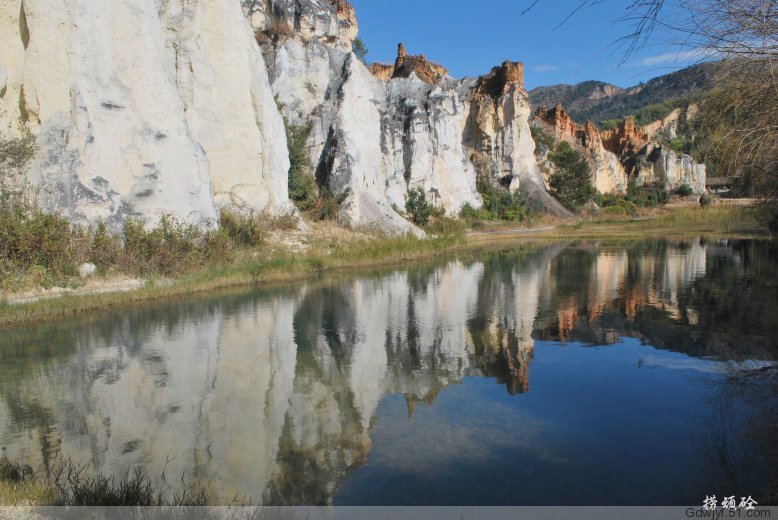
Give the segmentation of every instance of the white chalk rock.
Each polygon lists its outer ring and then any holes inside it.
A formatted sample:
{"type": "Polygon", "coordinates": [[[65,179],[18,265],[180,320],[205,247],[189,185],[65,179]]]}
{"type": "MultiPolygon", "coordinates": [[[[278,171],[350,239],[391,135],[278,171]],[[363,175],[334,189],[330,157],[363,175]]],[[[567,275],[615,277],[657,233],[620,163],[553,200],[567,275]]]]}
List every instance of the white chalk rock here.
{"type": "Polygon", "coordinates": [[[103,220],[116,227],[127,217],[139,217],[151,226],[165,213],[184,221],[204,225],[215,221],[218,207],[228,206],[277,212],[290,210],[286,184],[288,165],[285,132],[270,89],[264,64],[239,3],[231,0],[193,0],[184,4],[167,0],[106,1],[68,0],[0,0],[0,62],[7,72],[5,95],[0,98],[0,133],[13,137],[19,118],[38,136],[39,152],[30,170],[30,181],[39,188],[42,207],[84,224],[103,220]]]}

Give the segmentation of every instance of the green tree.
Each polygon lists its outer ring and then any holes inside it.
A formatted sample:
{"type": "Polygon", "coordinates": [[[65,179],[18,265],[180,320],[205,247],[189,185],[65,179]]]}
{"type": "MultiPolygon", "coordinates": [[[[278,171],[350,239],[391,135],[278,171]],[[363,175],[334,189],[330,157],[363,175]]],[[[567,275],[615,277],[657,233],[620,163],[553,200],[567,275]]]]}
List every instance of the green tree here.
{"type": "Polygon", "coordinates": [[[543,130],[540,126],[532,125],[530,128],[532,137],[536,144],[541,144],[550,150],[554,149],[555,143],[555,139],[543,130]]]}
{"type": "Polygon", "coordinates": [[[369,50],[364,43],[360,38],[356,38],[352,43],[352,49],[357,58],[364,64],[367,65],[367,57],[369,50]]]}
{"type": "Polygon", "coordinates": [[[290,166],[288,181],[289,197],[299,210],[308,210],[316,203],[317,197],[316,181],[311,173],[312,167],[306,148],[306,144],[311,131],[310,127],[298,126],[286,124],[286,129],[289,152],[290,166]]]}
{"type": "Polygon", "coordinates": [[[431,204],[427,202],[424,192],[421,188],[411,188],[408,193],[408,197],[406,203],[406,210],[411,216],[413,222],[417,225],[422,226],[427,224],[434,209],[431,204]]]}
{"type": "Polygon", "coordinates": [[[566,142],[561,142],[549,156],[556,167],[556,171],[551,175],[550,182],[552,194],[568,209],[575,211],[594,198],[597,193],[590,180],[590,168],[587,162],[566,142]]]}

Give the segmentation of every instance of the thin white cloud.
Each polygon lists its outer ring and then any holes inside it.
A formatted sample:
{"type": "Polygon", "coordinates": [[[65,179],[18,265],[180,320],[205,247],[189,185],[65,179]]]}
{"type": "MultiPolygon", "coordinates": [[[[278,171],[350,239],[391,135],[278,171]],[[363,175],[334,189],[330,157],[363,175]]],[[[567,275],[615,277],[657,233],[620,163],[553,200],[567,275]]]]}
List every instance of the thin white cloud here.
{"type": "Polygon", "coordinates": [[[558,70],[558,67],[554,65],[548,64],[543,64],[541,65],[535,66],[531,69],[535,72],[550,72],[558,70]]]}
{"type": "Polygon", "coordinates": [[[644,57],[638,61],[629,65],[635,67],[649,67],[663,65],[672,65],[700,60],[711,56],[711,52],[705,49],[692,49],[683,51],[673,52],[644,57]]]}

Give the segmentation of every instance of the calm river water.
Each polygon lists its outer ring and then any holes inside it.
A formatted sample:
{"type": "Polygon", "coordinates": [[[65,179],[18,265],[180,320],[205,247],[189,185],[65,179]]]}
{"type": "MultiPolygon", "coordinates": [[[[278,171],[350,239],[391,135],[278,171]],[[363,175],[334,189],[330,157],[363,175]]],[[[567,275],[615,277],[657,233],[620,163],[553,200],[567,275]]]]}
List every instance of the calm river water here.
{"type": "Polygon", "coordinates": [[[751,495],[762,503],[776,500],[778,457],[778,376],[768,367],[778,357],[778,248],[769,242],[692,240],[678,242],[576,243],[506,245],[503,249],[472,253],[426,266],[326,278],[277,288],[248,290],[89,316],[81,320],[3,332],[0,336],[0,445],[9,457],[43,468],[60,456],[87,463],[106,474],[121,475],[132,466],[144,465],[151,474],[207,482],[221,504],[237,496],[266,504],[405,505],[501,505],[578,504],[701,505],[705,495],[751,495]]]}

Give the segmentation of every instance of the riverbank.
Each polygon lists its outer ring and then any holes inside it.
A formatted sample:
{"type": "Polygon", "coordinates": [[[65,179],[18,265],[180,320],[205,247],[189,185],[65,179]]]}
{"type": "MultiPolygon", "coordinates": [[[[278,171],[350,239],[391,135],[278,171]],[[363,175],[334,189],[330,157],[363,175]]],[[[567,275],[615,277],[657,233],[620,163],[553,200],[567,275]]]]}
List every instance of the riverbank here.
{"type": "Polygon", "coordinates": [[[456,227],[446,234],[425,239],[406,237],[391,238],[347,230],[327,223],[310,223],[307,230],[280,230],[273,232],[261,247],[241,249],[233,258],[171,278],[131,277],[118,273],[87,279],[80,287],[36,289],[23,292],[0,293],[0,328],[74,316],[96,309],[116,309],[158,299],[183,297],[190,294],[226,288],[291,282],[331,272],[392,266],[420,262],[464,250],[492,246],[497,247],[519,240],[568,240],[591,239],[628,240],[642,238],[679,238],[685,236],[748,237],[769,236],[760,221],[757,209],[751,208],[716,206],[706,208],[694,207],[651,210],[636,218],[591,218],[573,223],[540,221],[527,228],[492,223],[470,222],[467,231],[465,226],[456,227]]]}

